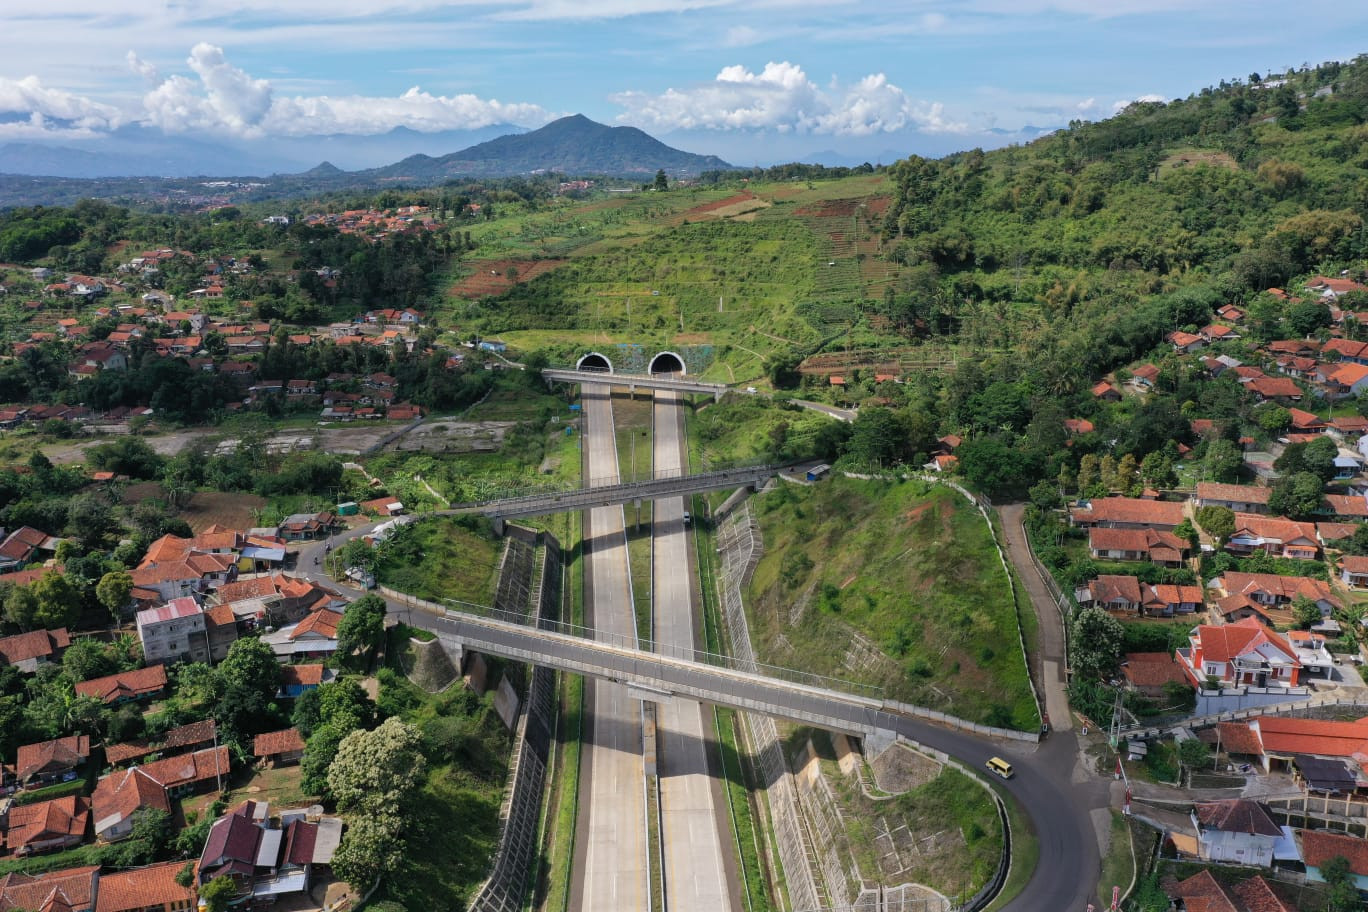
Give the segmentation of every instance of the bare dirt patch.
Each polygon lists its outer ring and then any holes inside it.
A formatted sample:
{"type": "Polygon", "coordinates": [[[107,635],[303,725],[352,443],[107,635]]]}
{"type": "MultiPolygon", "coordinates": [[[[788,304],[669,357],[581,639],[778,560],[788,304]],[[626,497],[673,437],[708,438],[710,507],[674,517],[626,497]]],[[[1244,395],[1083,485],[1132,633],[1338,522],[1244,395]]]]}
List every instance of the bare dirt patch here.
{"type": "Polygon", "coordinates": [[[678,221],[695,221],[711,219],[731,218],[752,220],[757,212],[773,205],[769,201],[759,198],[747,191],[736,195],[692,208],[678,215],[678,221]]]}
{"type": "Polygon", "coordinates": [[[1161,161],[1159,167],[1160,176],[1170,171],[1180,168],[1205,165],[1233,170],[1239,170],[1239,164],[1229,154],[1219,150],[1201,149],[1185,149],[1174,152],[1161,161]]]}
{"type": "Polygon", "coordinates": [[[802,207],[796,210],[795,214],[801,216],[828,217],[849,217],[854,215],[859,206],[866,201],[862,199],[833,199],[802,207]]]}
{"type": "Polygon", "coordinates": [[[930,782],[940,774],[941,764],[928,756],[917,751],[902,743],[897,743],[894,747],[879,754],[870,764],[878,788],[890,794],[900,794],[930,782]]]}
{"type": "Polygon", "coordinates": [[[267,506],[267,500],[260,496],[243,493],[196,492],[180,514],[197,534],[209,526],[216,524],[229,528],[243,530],[256,526],[256,512],[267,506]]]}
{"type": "Polygon", "coordinates": [[[397,440],[392,448],[399,451],[421,451],[451,453],[496,452],[501,449],[507,431],[517,424],[512,421],[459,422],[436,419],[419,426],[397,440]]]}
{"type": "Polygon", "coordinates": [[[560,266],[567,261],[563,259],[530,260],[522,259],[499,259],[495,260],[472,261],[469,265],[474,272],[451,285],[448,296],[471,299],[502,294],[517,284],[529,281],[560,266]],[[510,278],[510,268],[513,272],[510,278]]]}

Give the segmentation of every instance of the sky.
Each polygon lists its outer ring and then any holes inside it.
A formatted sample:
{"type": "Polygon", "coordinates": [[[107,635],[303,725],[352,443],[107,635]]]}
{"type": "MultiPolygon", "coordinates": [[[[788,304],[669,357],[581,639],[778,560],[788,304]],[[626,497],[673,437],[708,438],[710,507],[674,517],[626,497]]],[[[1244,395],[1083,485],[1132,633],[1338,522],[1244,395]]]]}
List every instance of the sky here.
{"type": "Polygon", "coordinates": [[[402,126],[426,134],[504,124],[533,129],[565,114],[582,113],[599,122],[636,126],[679,147],[744,165],[773,163],[828,151],[856,160],[883,161],[1021,141],[1075,119],[1103,119],[1135,99],[1172,99],[1220,81],[1368,53],[1368,3],[1351,0],[865,0],[109,0],[4,0],[0,5],[0,143],[31,140],[89,144],[121,126],[140,125],[199,139],[258,144],[328,135],[375,136],[402,126]]]}

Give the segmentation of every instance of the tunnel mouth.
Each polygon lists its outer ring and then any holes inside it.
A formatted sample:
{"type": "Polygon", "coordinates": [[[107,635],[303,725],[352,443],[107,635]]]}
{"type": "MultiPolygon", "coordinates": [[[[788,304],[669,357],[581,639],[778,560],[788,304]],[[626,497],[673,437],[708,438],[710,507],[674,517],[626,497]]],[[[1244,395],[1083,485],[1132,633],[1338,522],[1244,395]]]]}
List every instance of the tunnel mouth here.
{"type": "Polygon", "coordinates": [[[674,352],[666,351],[656,354],[651,360],[648,370],[651,375],[662,374],[675,374],[682,375],[686,373],[686,369],[682,357],[674,352]]]}
{"type": "Polygon", "coordinates": [[[598,352],[590,352],[581,357],[577,362],[576,369],[581,370],[612,373],[613,367],[610,360],[604,355],[598,352]]]}

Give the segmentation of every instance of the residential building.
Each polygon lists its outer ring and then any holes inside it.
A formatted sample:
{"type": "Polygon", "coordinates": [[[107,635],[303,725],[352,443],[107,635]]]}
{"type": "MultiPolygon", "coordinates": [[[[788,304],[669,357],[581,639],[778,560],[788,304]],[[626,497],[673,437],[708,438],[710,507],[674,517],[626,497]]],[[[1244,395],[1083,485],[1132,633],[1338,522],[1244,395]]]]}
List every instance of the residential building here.
{"type": "Polygon", "coordinates": [[[1155,617],[1171,617],[1175,615],[1192,613],[1203,607],[1203,592],[1199,586],[1171,585],[1149,585],[1135,577],[1123,575],[1101,575],[1075,591],[1075,597],[1081,607],[1096,606],[1113,613],[1155,617]]]}
{"type": "Polygon", "coordinates": [[[138,635],[143,647],[144,658],[148,663],[185,661],[206,662],[210,659],[209,642],[204,611],[192,596],[184,596],[170,601],[163,605],[138,611],[136,618],[138,635]]]}
{"type": "Polygon", "coordinates": [[[331,533],[337,524],[337,516],[330,511],[311,514],[295,514],[287,517],[281,525],[279,535],[287,541],[312,540],[331,533]]]}
{"type": "Polygon", "coordinates": [[[324,682],[333,678],[333,672],[321,664],[288,664],[280,667],[281,688],[277,695],[289,699],[297,698],[307,691],[316,689],[324,682]]]}
{"type": "Polygon", "coordinates": [[[1168,895],[1179,903],[1179,908],[1192,912],[1297,912],[1296,906],[1277,894],[1270,882],[1257,875],[1242,881],[1228,885],[1217,880],[1209,870],[1204,869],[1168,890],[1168,895]]]}
{"type": "Polygon", "coordinates": [[[81,843],[85,838],[89,824],[90,810],[88,798],[76,796],[68,796],[52,800],[10,807],[5,834],[5,846],[13,854],[20,856],[67,848],[81,843]]]}
{"type": "Polygon", "coordinates": [[[1216,607],[1227,621],[1235,621],[1254,618],[1269,626],[1290,626],[1296,621],[1290,606],[1297,597],[1305,597],[1317,605],[1324,618],[1343,606],[1327,582],[1306,577],[1283,576],[1276,574],[1248,573],[1227,571],[1207,585],[1218,594],[1216,607]]]}
{"type": "Polygon", "coordinates": [[[1368,497],[1362,494],[1329,494],[1324,497],[1326,505],[1336,517],[1358,521],[1368,520],[1368,497]]]}
{"type": "Polygon", "coordinates": [[[154,753],[170,756],[198,750],[213,745],[216,740],[216,723],[211,718],[168,730],[158,741],[138,740],[105,746],[105,758],[107,763],[115,767],[133,761],[141,762],[144,758],[154,753]]]}
{"type": "Polygon", "coordinates": [[[278,659],[283,662],[311,659],[327,658],[337,651],[337,627],[343,616],[342,612],[325,608],[311,613],[298,622],[262,636],[261,640],[271,647],[278,659]]]}
{"type": "Polygon", "coordinates": [[[1189,544],[1170,532],[1152,528],[1128,529],[1094,527],[1089,529],[1089,549],[1093,558],[1101,560],[1130,561],[1147,561],[1169,567],[1181,566],[1189,544]]]}
{"type": "Polygon", "coordinates": [[[187,553],[183,558],[161,562],[145,559],[139,567],[131,572],[135,587],[157,591],[164,601],[168,601],[185,596],[202,594],[233,580],[237,572],[237,565],[233,555],[196,552],[187,553]]]}
{"type": "Polygon", "coordinates": [[[316,823],[305,820],[302,812],[283,811],[274,820],[266,803],[248,800],[213,822],[196,870],[199,888],[220,877],[232,877],[240,894],[249,895],[257,902],[269,903],[282,896],[308,892],[313,865],[330,862],[336,842],[331,838],[319,838],[322,830],[335,828],[340,821],[330,817],[316,823]]]}
{"type": "Polygon", "coordinates": [[[210,748],[153,761],[138,768],[142,772],[160,784],[174,797],[206,791],[226,785],[231,771],[231,762],[228,746],[222,745],[215,748],[210,748]]]}
{"type": "Polygon", "coordinates": [[[1368,587],[1368,556],[1352,555],[1342,555],[1339,559],[1341,581],[1351,588],[1357,588],[1368,587]]]}
{"type": "Polygon", "coordinates": [[[237,619],[229,605],[218,605],[204,610],[204,618],[210,658],[212,662],[218,662],[224,659],[232,645],[238,638],[237,619]]]}
{"type": "Polygon", "coordinates": [[[96,899],[99,865],[64,869],[36,875],[16,872],[0,876],[0,912],[92,912],[96,899]]]}
{"type": "Polygon", "coordinates": [[[1096,384],[1091,388],[1091,392],[1094,397],[1101,401],[1118,402],[1121,398],[1120,392],[1110,383],[1104,380],[1096,384]]]}
{"type": "Polygon", "coordinates": [[[1188,685],[1187,676],[1172,654],[1165,652],[1156,653],[1129,653],[1124,656],[1121,666],[1123,678],[1130,689],[1150,698],[1163,698],[1165,694],[1165,686],[1172,684],[1188,685]]]}
{"type": "Polygon", "coordinates": [[[343,608],[348,600],[339,593],[313,581],[280,573],[274,573],[238,580],[219,588],[212,596],[219,605],[228,605],[238,619],[268,620],[277,626],[297,622],[312,612],[326,608],[343,608]]]}
{"type": "Polygon", "coordinates": [[[166,670],[163,665],[152,665],[145,668],[116,674],[77,683],[74,690],[79,695],[96,697],[106,704],[112,704],[151,698],[161,695],[167,684],[166,670]]]}
{"type": "Polygon", "coordinates": [[[1349,869],[1355,887],[1360,891],[1368,891],[1368,840],[1326,830],[1310,830],[1304,829],[1299,832],[1302,857],[1305,865],[1307,881],[1315,883],[1325,883],[1325,878],[1321,870],[1329,860],[1336,857],[1344,857],[1349,863],[1349,869]]]}
{"type": "Polygon", "coordinates": [[[1157,530],[1170,532],[1185,520],[1183,504],[1128,497],[1109,497],[1094,500],[1069,512],[1073,525],[1086,528],[1097,527],[1127,529],[1153,528],[1157,530]]]}
{"type": "Polygon", "coordinates": [[[185,865],[183,861],[171,861],[134,869],[107,873],[99,877],[97,898],[94,912],[188,912],[196,906],[196,899],[193,886],[181,886],[176,878],[185,865]]]}
{"type": "Polygon", "coordinates": [[[1194,504],[1198,507],[1213,506],[1225,507],[1236,513],[1266,514],[1269,510],[1268,503],[1272,488],[1261,486],[1224,484],[1211,482],[1198,482],[1193,497],[1194,504]]]}
{"type": "Polygon", "coordinates": [[[1191,813],[1191,820],[1196,830],[1199,856],[1204,861],[1224,862],[1271,868],[1275,843],[1282,837],[1282,831],[1268,807],[1260,802],[1242,798],[1198,802],[1191,813]]]}
{"type": "Polygon", "coordinates": [[[1286,633],[1286,640],[1293,649],[1307,677],[1330,678],[1335,659],[1326,647],[1326,634],[1313,630],[1291,630],[1286,633]]]}
{"type": "Polygon", "coordinates": [[[61,540],[42,531],[28,526],[23,526],[9,533],[0,543],[0,572],[12,570],[36,559],[40,552],[53,553],[61,540]]]}
{"type": "Polygon", "coordinates": [[[91,752],[90,738],[86,735],[73,735],[34,744],[21,745],[18,749],[13,776],[21,787],[45,785],[60,779],[74,771],[88,760],[91,752]]]}
{"type": "Polygon", "coordinates": [[[62,654],[70,644],[70,639],[67,629],[63,627],[55,630],[37,630],[0,639],[0,665],[13,665],[22,671],[32,673],[40,666],[53,662],[60,661],[62,654]]]}
{"type": "Polygon", "coordinates": [[[261,734],[254,739],[253,753],[268,769],[299,762],[303,755],[306,743],[297,728],[292,727],[287,729],[261,734]]]}
{"type": "Polygon", "coordinates": [[[1249,380],[1245,385],[1260,401],[1279,399],[1294,401],[1300,401],[1303,395],[1301,387],[1289,377],[1265,377],[1249,380]]]}
{"type": "Polygon", "coordinates": [[[1269,687],[1293,687],[1298,685],[1301,665],[1295,651],[1285,639],[1264,627],[1257,619],[1247,618],[1231,624],[1218,626],[1199,625],[1189,637],[1189,648],[1177,650],[1176,655],[1191,683],[1198,688],[1205,688],[1210,679],[1223,685],[1269,687]]]}
{"type": "Polygon", "coordinates": [[[1236,513],[1235,518],[1235,530],[1226,543],[1226,550],[1238,555],[1247,556],[1257,551],[1263,551],[1271,556],[1305,560],[1316,560],[1320,554],[1320,545],[1313,523],[1298,522],[1282,518],[1263,516],[1256,514],[1236,513]]]}
{"type": "Polygon", "coordinates": [[[96,838],[110,842],[121,840],[131,835],[137,813],[147,809],[171,814],[171,807],[166,788],[140,766],[103,776],[98,782],[91,799],[96,838]]]}

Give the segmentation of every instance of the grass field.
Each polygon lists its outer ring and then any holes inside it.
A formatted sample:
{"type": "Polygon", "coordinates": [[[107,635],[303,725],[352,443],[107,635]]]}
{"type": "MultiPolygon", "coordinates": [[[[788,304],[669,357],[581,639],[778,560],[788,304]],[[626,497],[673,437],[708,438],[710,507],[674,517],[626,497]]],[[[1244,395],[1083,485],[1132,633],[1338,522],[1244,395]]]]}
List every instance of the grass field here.
{"type": "Polygon", "coordinates": [[[757,567],[747,597],[752,634],[763,661],[882,686],[890,697],[945,711],[975,721],[1032,730],[1039,724],[1020,647],[1015,607],[989,529],[980,515],[953,491],[916,482],[862,481],[838,477],[810,487],[783,485],[758,499],[756,512],[764,535],[765,555],[757,567]]]}
{"type": "Polygon", "coordinates": [[[385,556],[377,568],[377,581],[405,593],[424,599],[438,601],[444,598],[452,598],[479,605],[492,606],[497,580],[502,544],[494,535],[488,521],[482,518],[461,516],[425,519],[414,523],[398,534],[395,546],[385,548],[385,556]]]}

